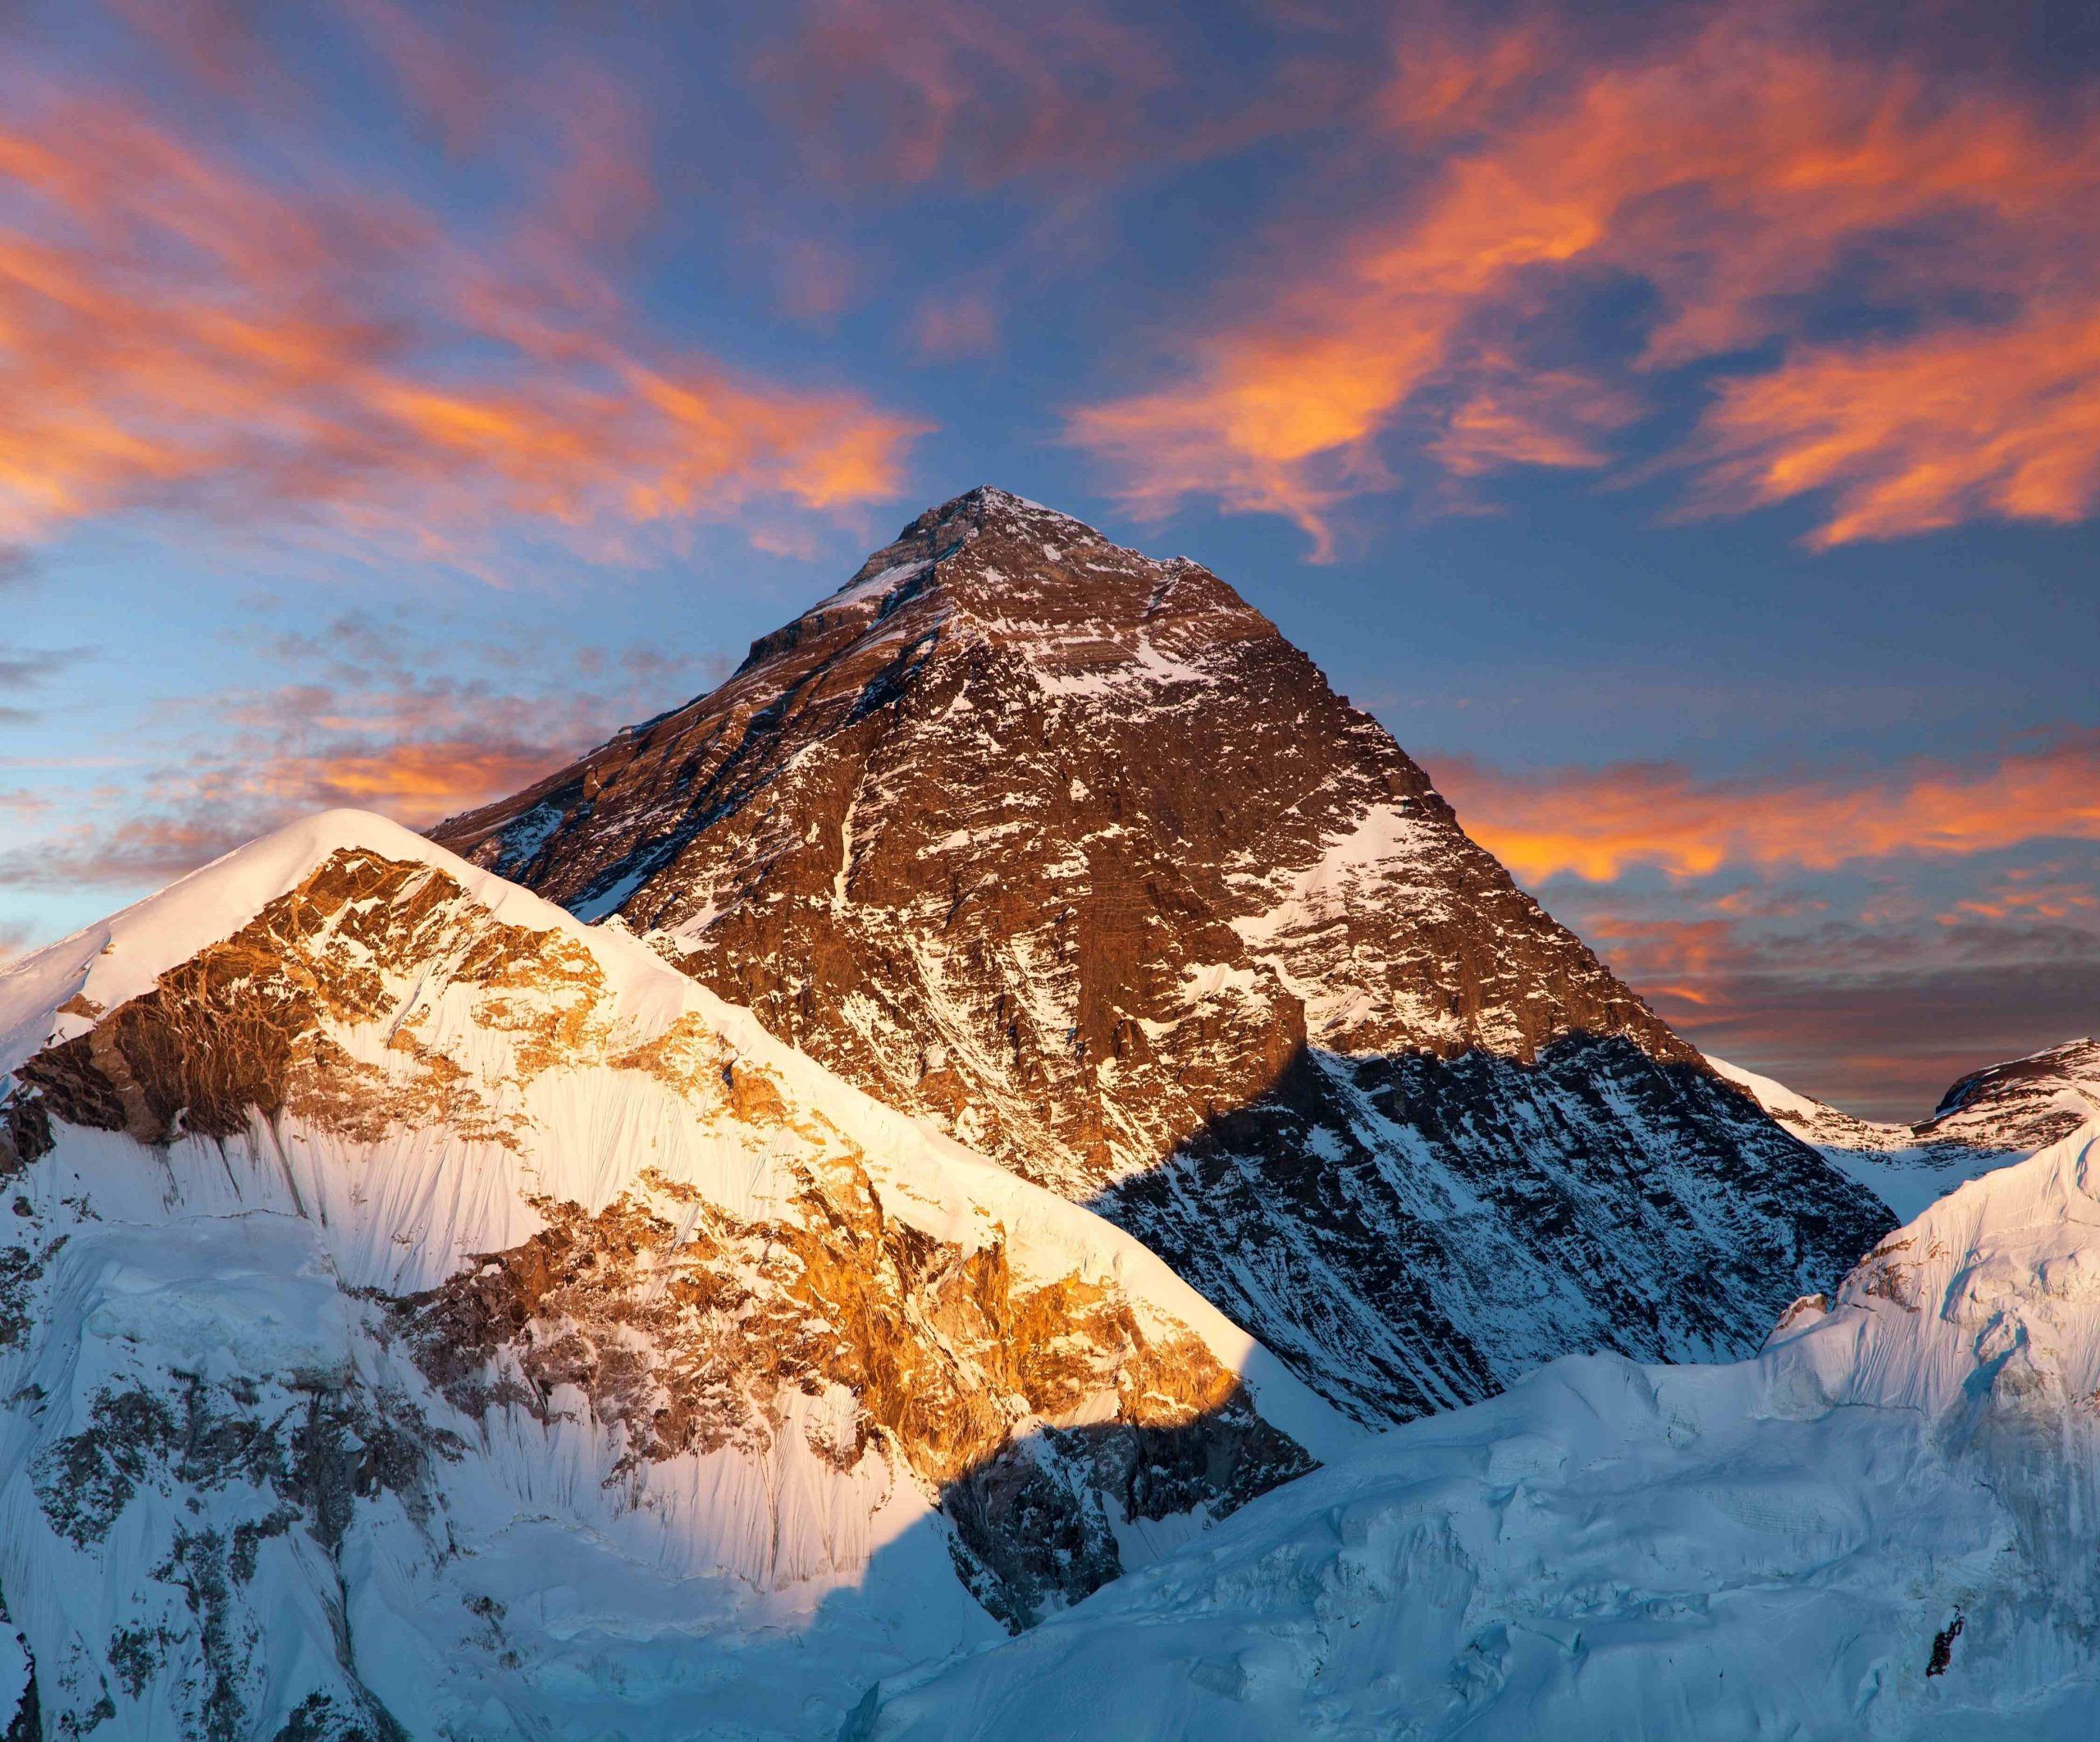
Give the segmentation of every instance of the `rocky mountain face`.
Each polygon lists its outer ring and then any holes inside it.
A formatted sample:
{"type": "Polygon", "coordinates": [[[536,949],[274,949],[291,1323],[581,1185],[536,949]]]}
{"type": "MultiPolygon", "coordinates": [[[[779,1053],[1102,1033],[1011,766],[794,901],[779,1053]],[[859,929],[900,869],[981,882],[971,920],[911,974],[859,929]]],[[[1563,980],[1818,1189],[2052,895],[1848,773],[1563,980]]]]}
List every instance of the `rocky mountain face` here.
{"type": "Polygon", "coordinates": [[[26,1640],[8,1620],[3,1603],[0,1603],[0,1742],[42,1742],[43,1731],[34,1664],[26,1640]]]}
{"type": "Polygon", "coordinates": [[[1400,1736],[1443,1742],[1529,1742],[1538,1737],[1640,1737],[1651,1742],[1777,1735],[1883,1742],[2072,1742],[2093,1734],[2100,1620],[2100,1120],[1955,1191],[1877,1246],[1833,1294],[1796,1303],[1755,1359],[1719,1367],[1650,1367],[1605,1356],[1559,1361],[1485,1404],[1402,1426],[1239,1513],[1187,1552],[1136,1574],[1019,1641],[882,1689],[859,1735],[870,1742],[1047,1742],[1086,1733],[1107,1688],[1159,1742],[1260,1742],[1400,1736]]]}
{"type": "Polygon", "coordinates": [[[1228,585],[1197,565],[1121,549],[1077,521],[993,490],[978,490],[919,517],[833,595],[767,638],[719,690],[627,733],[531,790],[436,830],[441,842],[595,921],[616,917],[693,976],[855,1083],[1128,1228],[1356,1419],[1382,1424],[1484,1397],[1554,1355],[1595,1348],[1658,1360],[1745,1353],[1795,1294],[1832,1285],[1888,1224],[1884,1209],[1725,1083],[1468,838],[1422,770],[1228,585]]]}
{"type": "Polygon", "coordinates": [[[2029,1154],[2068,1136],[2100,1113],[2100,1042],[2084,1037],[1969,1074],[1950,1086],[1929,1118],[1911,1130],[1921,1143],[1964,1143],[1974,1149],[2029,1154]]]}
{"type": "Polygon", "coordinates": [[[0,972],[0,1708],[25,1735],[331,1739],[682,1733],[696,1700],[721,1735],[831,1737],[874,1678],[1033,1624],[1349,1443],[1354,1432],[1134,1240],[841,1083],[616,928],[593,927],[377,818],[335,812],[257,843],[121,916],[0,972]]]}
{"type": "Polygon", "coordinates": [[[1751,1095],[1778,1121],[1820,1151],[1844,1173],[1874,1191],[1897,1215],[1906,1218],[1966,1180],[2026,1157],[2071,1133],[2100,1113],[2100,1043],[2086,1037],[1965,1075],[1949,1088],[1930,1117],[1911,1126],[1863,1120],[1722,1060],[1709,1060],[1722,1075],[1751,1095]]]}

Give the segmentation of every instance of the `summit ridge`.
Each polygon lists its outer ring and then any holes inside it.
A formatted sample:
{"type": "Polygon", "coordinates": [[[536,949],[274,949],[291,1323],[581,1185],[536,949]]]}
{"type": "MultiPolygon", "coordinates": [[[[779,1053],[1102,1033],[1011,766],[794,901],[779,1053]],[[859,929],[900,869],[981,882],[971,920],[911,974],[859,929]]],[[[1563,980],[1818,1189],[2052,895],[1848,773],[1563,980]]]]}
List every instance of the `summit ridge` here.
{"type": "Polygon", "coordinates": [[[2081,1037],[1968,1073],[1948,1088],[1929,1117],[1910,1125],[1861,1119],[1722,1059],[1708,1059],[1723,1076],[1747,1092],[1777,1120],[1907,1218],[1968,1180],[2029,1157],[2100,1115],[2100,1042],[2081,1037]]]}

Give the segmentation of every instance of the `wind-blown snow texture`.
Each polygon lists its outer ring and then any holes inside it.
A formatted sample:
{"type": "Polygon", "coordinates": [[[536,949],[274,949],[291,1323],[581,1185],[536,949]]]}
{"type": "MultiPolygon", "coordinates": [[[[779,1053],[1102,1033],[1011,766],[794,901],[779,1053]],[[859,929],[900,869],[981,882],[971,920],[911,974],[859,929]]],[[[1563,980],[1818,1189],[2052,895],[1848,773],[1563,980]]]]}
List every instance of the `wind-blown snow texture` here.
{"type": "Polygon", "coordinates": [[[595,928],[375,817],[335,812],[267,838],[0,976],[0,1717],[33,1696],[47,1736],[240,1739],[658,1735],[831,1737],[874,1680],[1049,1614],[1351,1442],[1356,1432],[1129,1237],[841,1083],[615,928],[595,928]]]}
{"type": "Polygon", "coordinates": [[[1801,1302],[1753,1360],[1726,1367],[1646,1367],[1606,1356],[1559,1361],[1489,1403],[1401,1428],[1255,1505],[1191,1547],[1034,1632],[915,1687],[893,1685],[856,1734],[883,1742],[1073,1742],[1101,1734],[1103,1689],[1157,1741],[1639,1736],[1654,1742],[1758,1737],[2028,1741],[2092,1736],[2100,1690],[2100,1125],[2093,1123],[2024,1161],[1962,1186],[1876,1248],[1829,1303],[1801,1302]]]}
{"type": "Polygon", "coordinates": [[[755,646],[741,671],[719,691],[628,733],[518,798],[444,825],[439,839],[591,919],[618,912],[703,981],[847,1077],[1128,1228],[1343,1410],[1379,1423],[1481,1398],[1555,1355],[1604,1347],[1652,1359],[1746,1354],[1788,1299],[1833,1284],[1890,1223],[1883,1208],[1734,1092],[1469,839],[1418,766],[1222,581],[1187,560],[1154,561],[1048,509],[981,489],[921,515],[839,592],[755,646]]]}
{"type": "Polygon", "coordinates": [[[1842,1172],[1874,1191],[1899,1218],[1907,1219],[1961,1183],[2036,1152],[2100,1113],[2100,1043],[2081,1038],[1970,1074],[1950,1087],[1929,1118],[1910,1126],[1862,1120],[1719,1058],[1707,1060],[1726,1078],[1751,1095],[1778,1121],[1817,1149],[1842,1172]]]}

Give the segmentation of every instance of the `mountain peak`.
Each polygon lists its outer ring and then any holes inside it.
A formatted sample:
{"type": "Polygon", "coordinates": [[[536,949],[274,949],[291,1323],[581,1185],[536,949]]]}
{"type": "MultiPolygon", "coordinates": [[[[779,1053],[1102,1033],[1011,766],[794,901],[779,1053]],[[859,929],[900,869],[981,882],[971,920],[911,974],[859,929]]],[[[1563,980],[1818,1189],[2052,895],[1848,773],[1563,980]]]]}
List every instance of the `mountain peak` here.
{"type": "MultiPolygon", "coordinates": [[[[1271,623],[1217,577],[1187,558],[1157,559],[1113,542],[1076,519],[986,486],[920,514],[892,542],[871,554],[845,584],[778,629],[756,640],[728,687],[678,711],[682,720],[731,698],[740,685],[769,688],[788,673],[824,669],[829,677],[898,665],[885,681],[903,682],[937,643],[947,661],[970,650],[1001,650],[1025,667],[1032,686],[1049,699],[1117,698],[1122,706],[1155,703],[1176,686],[1213,683],[1237,647],[1254,641],[1285,647],[1271,623]]],[[[459,818],[437,831],[445,839],[480,819],[459,818]]]]}
{"type": "Polygon", "coordinates": [[[1986,1102],[2002,1105],[2057,1094],[2067,1085],[2088,1084],[2100,1092],[2100,1045],[2089,1037],[2080,1037],[1965,1075],[1951,1086],[1936,1108],[1928,1125],[1975,1109],[1986,1102]]]}
{"type": "Polygon", "coordinates": [[[1192,560],[1153,558],[1006,492],[979,488],[919,516],[839,590],[759,642],[728,684],[501,804],[443,825],[441,841],[596,921],[617,913],[694,976],[852,1081],[1130,1228],[1354,1415],[1388,1420],[1486,1393],[1536,1361],[1578,1346],[1705,1356],[1754,1342],[1787,1300],[1832,1282],[1885,1219],[1879,1206],[1718,1081],[1686,1045],[1468,837],[1420,767],[1232,588],[1192,560]],[[1732,1202],[1725,1236],[1704,1206],[1732,1202]]]}
{"type": "Polygon", "coordinates": [[[952,543],[968,541],[989,526],[1020,528],[1056,537],[1061,533],[1071,542],[1103,542],[1097,530],[1070,514],[991,485],[979,485],[941,504],[929,507],[903,528],[889,549],[915,538],[952,543]]]}
{"type": "MultiPolygon", "coordinates": [[[[1225,583],[1186,558],[1156,559],[1116,543],[1078,519],[992,487],[981,486],[925,511],[905,526],[894,541],[871,553],[846,583],[791,624],[754,643],[745,670],[788,647],[806,647],[812,636],[882,624],[892,633],[891,619],[904,605],[922,600],[921,613],[940,609],[979,634],[1009,641],[1053,642],[1094,633],[1122,638],[1131,657],[1141,657],[1127,632],[1196,611],[1241,618],[1240,633],[1274,633],[1273,628],[1225,583]]],[[[1221,620],[1211,625],[1212,633],[1227,632],[1221,620]]]]}
{"type": "Polygon", "coordinates": [[[1011,541],[1034,541],[1043,560],[1056,562],[1066,551],[1108,546],[1100,533],[1075,518],[991,486],[979,486],[925,510],[906,524],[890,543],[870,553],[858,570],[824,604],[865,591],[879,577],[899,571],[916,570],[952,558],[987,535],[1011,541]]]}
{"type": "MultiPolygon", "coordinates": [[[[235,849],[115,915],[8,964],[0,974],[0,1073],[47,1043],[48,1014],[80,1000],[108,1009],[148,990],[159,973],[239,930],[267,904],[286,894],[333,854],[358,848],[453,870],[472,889],[495,884],[487,873],[384,816],[346,807],[313,813],[235,849]]],[[[525,905],[544,910],[550,924],[559,913],[523,890],[507,890],[504,897],[513,908],[525,905]]],[[[59,1024],[67,1032],[84,1027],[84,1018],[69,1013],[59,1024]]]]}

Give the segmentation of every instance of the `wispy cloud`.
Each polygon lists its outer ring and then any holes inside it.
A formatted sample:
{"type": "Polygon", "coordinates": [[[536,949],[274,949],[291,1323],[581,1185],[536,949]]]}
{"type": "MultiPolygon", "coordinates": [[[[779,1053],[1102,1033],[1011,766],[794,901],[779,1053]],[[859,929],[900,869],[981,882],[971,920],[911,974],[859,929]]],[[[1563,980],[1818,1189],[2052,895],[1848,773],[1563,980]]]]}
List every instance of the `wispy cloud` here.
{"type": "Polygon", "coordinates": [[[443,556],[500,525],[527,525],[601,551],[646,526],[727,515],[767,498],[822,512],[893,496],[918,419],[883,410],[857,393],[767,381],[652,334],[600,267],[604,250],[645,220],[654,196],[648,162],[616,90],[582,75],[570,81],[559,132],[523,205],[471,235],[404,196],[308,158],[290,175],[265,176],[153,118],[136,100],[81,92],[16,66],[0,133],[0,539],[26,545],[67,522],[126,508],[173,504],[252,520],[317,519],[443,556]]]}
{"type": "Polygon", "coordinates": [[[987,354],[997,349],[1001,322],[996,303],[986,289],[972,286],[959,291],[943,292],[923,299],[908,321],[908,338],[920,361],[942,362],[987,354]]]}
{"type": "Polygon", "coordinates": [[[81,647],[41,650],[14,650],[0,656],[0,693],[40,686],[89,656],[90,651],[81,647]]]}
{"type": "Polygon", "coordinates": [[[2100,1027],[2100,733],[2063,732],[1971,763],[1916,761],[1872,776],[1817,771],[1702,779],[1673,764],[1623,765],[1514,774],[1459,758],[1431,758],[1431,770],[1467,829],[1693,1042],[1860,1113],[1916,1120],[1962,1072],[2100,1027]]]}
{"type": "Polygon", "coordinates": [[[26,724],[39,717],[42,691],[48,684],[89,655],[89,650],[78,647],[49,649],[17,649],[0,656],[0,723],[26,724]]]}
{"type": "Polygon", "coordinates": [[[2061,862],[2052,862],[2039,865],[2011,867],[1976,894],[1957,900],[1952,908],[1936,916],[1941,926],[1955,926],[1975,921],[2100,919],[2100,884],[2068,874],[2061,862]]]}
{"type": "Polygon", "coordinates": [[[656,711],[666,693],[696,691],[724,674],[708,661],[678,659],[650,647],[630,647],[609,658],[600,650],[569,648],[559,665],[529,647],[484,647],[480,672],[461,675],[436,663],[449,650],[443,640],[394,620],[350,614],[312,633],[278,635],[261,652],[288,675],[283,683],[162,706],[148,736],[164,765],[141,766],[133,784],[79,793],[62,815],[47,802],[22,812],[16,844],[0,851],[0,888],[134,887],[166,880],[302,813],[339,804],[375,810],[419,828],[529,784],[632,718],[656,711]]]}
{"type": "Polygon", "coordinates": [[[1220,4],[1188,21],[1090,1],[1021,10],[979,0],[823,0],[786,9],[783,30],[752,57],[753,83],[818,170],[838,185],[955,183],[981,190],[1049,173],[1064,183],[1109,179],[1143,167],[1213,158],[1279,135],[1331,124],[1370,95],[1375,84],[1331,26],[1285,42],[1267,41],[1279,21],[1273,7],[1220,4]],[[1219,51],[1221,43],[1250,30],[1255,49],[1236,57],[1219,51]]]}
{"type": "Polygon", "coordinates": [[[1808,495],[1824,505],[1815,540],[1824,545],[1924,531],[1982,514],[2063,521],[2089,510],[2100,465],[2092,259],[2100,249],[2100,117],[2087,109],[2046,115],[2009,88],[1918,71],[1892,55],[1847,56],[1783,10],[1742,2],[1647,32],[1639,51],[1588,47],[1549,21],[1486,33],[1417,20],[1395,37],[1398,62],[1380,135],[1361,144],[1367,190],[1324,239],[1290,233],[1235,259],[1207,314],[1175,331],[1178,365],[1162,383],[1075,410],[1068,436],[1101,457],[1107,484],[1135,509],[1162,513],[1192,496],[1291,517],[1326,549],[1339,502],[1439,464],[1469,474],[1504,464],[1597,469],[1655,380],[1690,365],[1745,366],[1778,349],[1779,368],[1726,382],[1700,432],[1673,456],[1691,471],[1694,507],[1728,512],[1808,495]],[[1626,295],[1635,287],[1649,313],[1633,351],[1553,381],[1543,346],[1583,298],[1626,295]]]}
{"type": "Polygon", "coordinates": [[[1909,1122],[1924,1118],[1947,1086],[1965,1072],[2100,1028],[2100,915],[2076,908],[2067,922],[2032,912],[1938,926],[1915,919],[1933,906],[1898,872],[1892,902],[1842,913],[1810,911],[1777,921],[1721,911],[1725,898],[1711,886],[1652,889],[1559,883],[1545,889],[1546,902],[1694,1043],[1857,1113],[1909,1122]]]}
{"type": "Polygon", "coordinates": [[[1734,512],[1819,491],[1827,495],[1830,510],[1810,541],[1817,546],[1939,529],[1986,515],[2066,524],[2088,517],[2100,498],[2100,305],[2037,309],[2006,328],[1943,331],[1889,345],[1807,348],[1771,373],[1726,382],[1687,457],[1700,473],[1694,505],[1705,512],[1734,512]]]}

